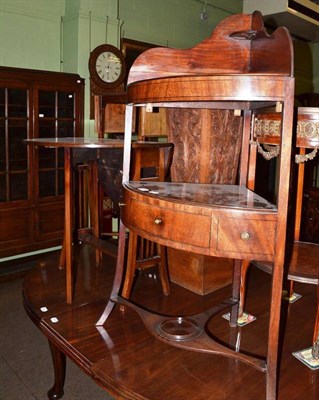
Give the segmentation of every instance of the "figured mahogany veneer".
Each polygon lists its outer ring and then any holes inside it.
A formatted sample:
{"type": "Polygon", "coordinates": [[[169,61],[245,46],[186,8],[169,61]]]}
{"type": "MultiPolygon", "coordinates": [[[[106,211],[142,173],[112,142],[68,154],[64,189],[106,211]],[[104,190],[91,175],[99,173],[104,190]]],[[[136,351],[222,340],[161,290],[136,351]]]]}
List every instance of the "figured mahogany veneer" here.
{"type": "Polygon", "coordinates": [[[151,81],[146,81],[138,82],[128,88],[128,101],[132,102],[133,98],[135,104],[142,104],[150,102],[155,106],[165,106],[160,102],[171,102],[164,105],[170,107],[183,106],[182,102],[187,102],[187,107],[204,108],[209,108],[244,109],[248,107],[251,102],[258,101],[276,101],[277,96],[279,101],[285,89],[285,79],[281,76],[272,76],[269,74],[267,81],[267,75],[255,74],[247,75],[212,76],[198,77],[196,76],[158,79],[151,81]],[[218,103],[219,101],[231,101],[227,104],[218,103]],[[218,102],[213,105],[210,102],[212,101],[218,102]],[[201,104],[194,104],[199,100],[201,104]]]}
{"type": "MultiPolygon", "coordinates": [[[[235,184],[238,174],[240,154],[241,150],[243,121],[240,115],[235,115],[233,110],[228,110],[181,108],[161,108],[167,115],[167,130],[168,140],[174,144],[174,157],[170,172],[172,182],[179,182],[211,184],[235,184]]],[[[168,248],[168,261],[170,280],[196,293],[204,295],[232,283],[233,260],[186,252],[178,249],[168,248]],[[187,263],[188,269],[184,268],[187,263]]]]}
{"type": "Polygon", "coordinates": [[[174,248],[179,248],[196,253],[220,257],[243,257],[249,259],[260,259],[267,260],[273,258],[275,243],[275,233],[276,207],[259,196],[242,186],[230,185],[211,185],[172,183],[157,183],[131,182],[124,185],[125,191],[122,218],[125,225],[142,236],[174,248]]]}

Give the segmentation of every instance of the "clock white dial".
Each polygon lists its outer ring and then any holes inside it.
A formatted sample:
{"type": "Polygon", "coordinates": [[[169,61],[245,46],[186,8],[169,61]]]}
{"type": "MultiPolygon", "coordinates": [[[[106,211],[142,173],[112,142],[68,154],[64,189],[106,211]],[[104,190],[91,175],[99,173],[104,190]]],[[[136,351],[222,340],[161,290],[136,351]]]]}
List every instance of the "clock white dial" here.
{"type": "Polygon", "coordinates": [[[111,52],[106,51],[106,52],[101,53],[98,57],[96,61],[96,71],[101,80],[107,83],[112,83],[116,81],[120,76],[122,67],[122,63],[120,59],[116,55],[111,52]]]}

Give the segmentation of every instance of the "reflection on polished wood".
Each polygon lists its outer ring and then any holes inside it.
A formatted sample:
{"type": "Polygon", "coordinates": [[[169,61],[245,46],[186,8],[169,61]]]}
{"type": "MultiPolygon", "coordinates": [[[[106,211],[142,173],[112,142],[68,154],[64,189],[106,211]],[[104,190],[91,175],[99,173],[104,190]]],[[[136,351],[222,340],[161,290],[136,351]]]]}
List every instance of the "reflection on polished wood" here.
{"type": "MultiPolygon", "coordinates": [[[[54,394],[63,393],[63,368],[66,354],[87,374],[108,392],[118,399],[151,400],[222,400],[265,400],[264,374],[242,363],[223,357],[186,351],[166,345],[149,334],[135,312],[125,307],[115,309],[104,327],[97,328],[95,324],[105,306],[113,282],[114,258],[104,258],[101,266],[96,268],[94,249],[84,246],[76,251],[78,260],[77,281],[74,301],[71,306],[65,303],[65,273],[57,268],[57,257],[46,263],[41,263],[29,273],[24,282],[24,301],[26,310],[34,322],[50,341],[53,355],[59,367],[54,386],[50,393],[52,400],[54,394]],[[59,322],[51,322],[54,316],[59,322]],[[40,311],[45,306],[48,312],[40,311]]],[[[312,335],[315,310],[315,286],[296,283],[298,292],[303,294],[302,300],[290,306],[281,355],[278,400],[300,399],[317,400],[319,392],[319,374],[306,367],[292,356],[292,351],[306,347],[312,335]]],[[[267,331],[270,296],[271,277],[254,268],[248,280],[247,295],[247,306],[258,318],[254,323],[241,328],[230,328],[228,323],[218,314],[208,323],[208,331],[222,342],[230,343],[237,339],[242,351],[265,356],[267,345],[267,331]]],[[[132,300],[152,310],[171,315],[196,313],[216,305],[231,293],[231,286],[226,287],[212,294],[201,296],[173,284],[170,297],[163,296],[160,281],[149,277],[145,273],[137,282],[132,293],[132,300]]]]}

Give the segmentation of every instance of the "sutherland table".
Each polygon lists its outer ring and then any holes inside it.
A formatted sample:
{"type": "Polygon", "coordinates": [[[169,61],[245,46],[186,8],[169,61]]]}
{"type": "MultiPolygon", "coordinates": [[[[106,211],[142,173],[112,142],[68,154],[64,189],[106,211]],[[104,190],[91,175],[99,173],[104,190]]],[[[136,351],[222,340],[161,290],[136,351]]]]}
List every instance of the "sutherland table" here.
{"type": "MultiPolygon", "coordinates": [[[[37,138],[25,140],[28,145],[56,148],[64,148],[64,165],[65,187],[65,217],[64,240],[63,244],[65,253],[66,285],[66,297],[68,303],[72,303],[73,289],[72,259],[72,250],[73,214],[72,171],[72,157],[81,149],[89,150],[90,149],[106,149],[114,151],[116,149],[121,149],[121,154],[123,154],[123,140],[106,139],[98,138],[79,138],[68,137],[64,138],[37,138]]],[[[87,153],[82,155],[82,160],[88,161],[92,159],[92,155],[87,153]]],[[[96,153],[95,152],[93,159],[97,158],[96,153]]],[[[97,185],[92,185],[93,189],[97,185]]]]}
{"type": "Polygon", "coordinates": [[[106,241],[99,240],[98,189],[97,183],[98,179],[113,203],[117,205],[121,202],[122,190],[121,180],[122,176],[123,153],[127,153],[131,147],[147,148],[155,145],[158,147],[166,147],[167,143],[142,142],[128,142],[124,150],[124,140],[96,138],[79,138],[67,137],[65,138],[37,138],[25,140],[30,145],[64,149],[65,202],[65,225],[63,247],[61,252],[63,256],[60,260],[59,265],[61,268],[65,263],[66,275],[66,295],[67,303],[71,304],[74,293],[74,282],[72,270],[72,254],[73,210],[73,194],[72,171],[73,166],[83,162],[89,162],[90,183],[90,217],[92,229],[88,231],[83,229],[79,234],[79,239],[88,243],[96,247],[96,262],[100,263],[100,251],[113,256],[115,252],[114,246],[111,245],[106,241]],[[97,167],[97,160],[99,160],[99,167],[97,167]]]}

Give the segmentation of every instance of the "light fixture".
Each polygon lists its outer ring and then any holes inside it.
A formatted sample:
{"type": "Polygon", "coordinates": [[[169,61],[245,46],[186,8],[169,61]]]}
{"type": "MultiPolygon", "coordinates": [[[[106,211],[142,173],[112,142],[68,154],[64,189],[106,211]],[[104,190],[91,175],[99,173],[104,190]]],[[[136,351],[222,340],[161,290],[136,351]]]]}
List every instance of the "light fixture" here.
{"type": "Polygon", "coordinates": [[[206,8],[207,4],[207,0],[203,6],[202,10],[200,14],[200,17],[202,21],[207,20],[208,16],[206,8]]]}

